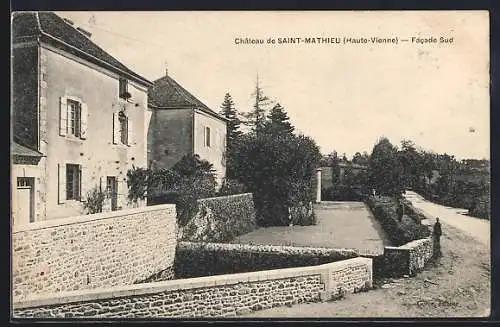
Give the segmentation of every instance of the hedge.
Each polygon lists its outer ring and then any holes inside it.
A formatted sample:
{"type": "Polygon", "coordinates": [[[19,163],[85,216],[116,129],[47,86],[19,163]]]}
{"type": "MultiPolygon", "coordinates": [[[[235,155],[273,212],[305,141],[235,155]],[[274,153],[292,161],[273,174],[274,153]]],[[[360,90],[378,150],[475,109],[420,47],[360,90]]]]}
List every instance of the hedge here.
{"type": "Polygon", "coordinates": [[[359,253],[353,249],[338,249],[280,246],[213,243],[179,242],[177,246],[174,266],[176,278],[186,278],[235,273],[308,266],[317,265],[358,257],[359,253]]]}
{"type": "Polygon", "coordinates": [[[322,200],[329,201],[364,201],[368,192],[362,187],[342,185],[334,185],[321,190],[322,195],[321,196],[322,200]]]}
{"type": "Polygon", "coordinates": [[[428,227],[412,219],[404,220],[400,222],[397,213],[398,202],[393,198],[385,196],[371,196],[367,198],[366,202],[377,220],[381,223],[382,227],[394,246],[400,246],[414,240],[425,238],[430,235],[430,231],[428,227]]]}

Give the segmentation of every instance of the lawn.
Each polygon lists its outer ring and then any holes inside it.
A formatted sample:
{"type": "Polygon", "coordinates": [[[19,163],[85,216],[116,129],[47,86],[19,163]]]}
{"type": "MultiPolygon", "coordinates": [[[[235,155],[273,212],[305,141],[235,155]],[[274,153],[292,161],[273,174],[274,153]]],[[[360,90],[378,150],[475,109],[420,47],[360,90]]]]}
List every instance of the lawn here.
{"type": "Polygon", "coordinates": [[[377,220],[375,219],[365,204],[361,202],[323,202],[315,205],[314,209],[317,216],[317,224],[313,226],[287,226],[260,228],[249,233],[240,236],[233,240],[232,243],[282,245],[339,248],[351,248],[359,250],[362,253],[381,254],[385,245],[389,245],[388,240],[377,220]]]}

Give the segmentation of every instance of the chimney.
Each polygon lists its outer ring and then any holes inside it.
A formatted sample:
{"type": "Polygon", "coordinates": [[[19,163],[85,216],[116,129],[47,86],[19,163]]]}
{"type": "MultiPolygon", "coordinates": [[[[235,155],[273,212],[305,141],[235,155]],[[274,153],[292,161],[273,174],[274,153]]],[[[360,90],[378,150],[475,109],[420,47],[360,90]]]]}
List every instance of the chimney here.
{"type": "Polygon", "coordinates": [[[165,66],[165,76],[168,76],[168,64],[166,60],[164,64],[165,66]]]}
{"type": "Polygon", "coordinates": [[[88,31],[84,29],[81,27],[77,27],[76,29],[81,33],[88,37],[89,38],[90,38],[92,34],[88,31]]]}

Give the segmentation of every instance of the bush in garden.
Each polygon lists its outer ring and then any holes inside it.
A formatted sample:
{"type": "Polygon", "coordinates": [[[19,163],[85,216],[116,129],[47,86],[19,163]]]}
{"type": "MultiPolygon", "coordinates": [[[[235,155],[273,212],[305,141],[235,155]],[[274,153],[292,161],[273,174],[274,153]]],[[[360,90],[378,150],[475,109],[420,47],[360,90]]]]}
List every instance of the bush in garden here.
{"type": "Polygon", "coordinates": [[[223,180],[221,187],[218,193],[219,196],[228,195],[242,194],[247,192],[247,189],[245,185],[234,180],[228,179],[227,178],[223,180]]]}
{"type": "Polygon", "coordinates": [[[252,133],[241,136],[238,143],[234,145],[229,159],[233,172],[233,178],[247,187],[249,192],[253,193],[259,225],[263,226],[286,225],[290,224],[289,213],[289,208],[293,206],[308,206],[314,197],[311,181],[318,166],[321,155],[317,146],[313,140],[302,135],[284,134],[276,135],[265,133],[252,133]]]}
{"type": "Polygon", "coordinates": [[[86,210],[88,215],[89,214],[93,214],[102,212],[103,208],[103,205],[106,198],[106,194],[97,186],[96,186],[91,189],[88,192],[86,196],[86,202],[84,202],[84,207],[86,210]]]}
{"type": "Polygon", "coordinates": [[[430,232],[428,227],[417,222],[413,219],[404,223],[399,221],[397,212],[398,202],[396,199],[386,196],[369,196],[366,201],[376,219],[380,221],[383,229],[390,239],[392,244],[396,246],[400,246],[411,241],[428,237],[430,232]]]}

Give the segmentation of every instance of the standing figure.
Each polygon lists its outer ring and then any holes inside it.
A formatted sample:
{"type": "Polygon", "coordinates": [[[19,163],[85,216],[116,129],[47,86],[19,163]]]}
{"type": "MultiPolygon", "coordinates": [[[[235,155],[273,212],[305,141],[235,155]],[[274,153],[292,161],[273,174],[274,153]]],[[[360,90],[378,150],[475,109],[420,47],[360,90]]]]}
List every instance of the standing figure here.
{"type": "Polygon", "coordinates": [[[440,236],[442,235],[442,231],[440,221],[439,223],[439,219],[437,216],[436,221],[436,222],[433,227],[433,248],[434,258],[440,257],[441,255],[440,236]]]}

